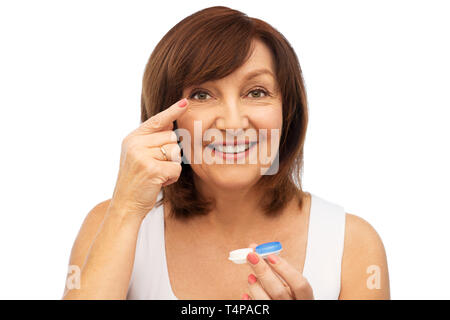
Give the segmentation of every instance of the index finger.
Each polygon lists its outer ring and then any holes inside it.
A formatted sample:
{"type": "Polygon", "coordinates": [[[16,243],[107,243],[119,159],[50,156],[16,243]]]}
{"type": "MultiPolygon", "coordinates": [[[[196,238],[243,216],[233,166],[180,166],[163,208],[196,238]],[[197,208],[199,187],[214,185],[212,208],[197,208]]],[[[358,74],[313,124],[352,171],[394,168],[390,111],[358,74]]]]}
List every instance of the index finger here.
{"type": "Polygon", "coordinates": [[[141,124],[138,129],[139,132],[147,133],[151,133],[159,131],[167,127],[170,127],[174,121],[178,119],[181,115],[185,113],[188,108],[188,99],[184,98],[166,109],[151,117],[141,124]]]}

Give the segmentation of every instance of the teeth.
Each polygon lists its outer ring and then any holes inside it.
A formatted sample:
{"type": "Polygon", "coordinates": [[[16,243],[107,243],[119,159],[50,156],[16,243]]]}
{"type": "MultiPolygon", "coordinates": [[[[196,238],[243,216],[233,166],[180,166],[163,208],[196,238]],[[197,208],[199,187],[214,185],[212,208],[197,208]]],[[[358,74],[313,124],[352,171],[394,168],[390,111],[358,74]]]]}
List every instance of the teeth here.
{"type": "Polygon", "coordinates": [[[221,152],[226,153],[238,153],[243,152],[247,149],[249,148],[249,144],[240,144],[242,145],[230,146],[232,145],[228,145],[222,146],[224,145],[218,145],[214,146],[215,149],[221,152]]]}

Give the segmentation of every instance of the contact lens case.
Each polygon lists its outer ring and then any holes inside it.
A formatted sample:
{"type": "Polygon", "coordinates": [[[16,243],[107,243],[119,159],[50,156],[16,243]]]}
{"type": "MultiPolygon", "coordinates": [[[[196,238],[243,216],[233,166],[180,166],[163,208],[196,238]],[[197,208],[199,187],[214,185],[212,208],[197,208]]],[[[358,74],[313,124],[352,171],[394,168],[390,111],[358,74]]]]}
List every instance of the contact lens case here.
{"type": "MultiPolygon", "coordinates": [[[[280,242],[269,242],[257,246],[254,251],[263,258],[265,258],[271,254],[278,254],[282,250],[282,246],[280,242]]],[[[248,253],[253,252],[253,248],[244,248],[231,251],[228,258],[231,261],[237,264],[242,264],[246,263],[248,253]]]]}
{"type": "Polygon", "coordinates": [[[246,263],[246,258],[248,254],[248,253],[253,252],[253,249],[251,248],[245,248],[241,249],[238,249],[230,252],[229,255],[228,259],[237,264],[242,264],[246,263]]]}

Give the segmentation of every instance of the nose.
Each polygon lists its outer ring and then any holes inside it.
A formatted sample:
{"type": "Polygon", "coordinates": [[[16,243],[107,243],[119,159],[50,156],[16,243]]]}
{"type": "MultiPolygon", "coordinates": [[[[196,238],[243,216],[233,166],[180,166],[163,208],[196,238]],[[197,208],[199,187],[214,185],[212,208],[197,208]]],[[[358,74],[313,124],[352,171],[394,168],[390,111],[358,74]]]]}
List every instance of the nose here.
{"type": "Polygon", "coordinates": [[[223,108],[221,108],[221,112],[216,120],[216,128],[220,130],[232,129],[235,130],[240,130],[248,128],[249,124],[248,116],[243,107],[238,101],[234,102],[234,101],[223,102],[223,108]]]}

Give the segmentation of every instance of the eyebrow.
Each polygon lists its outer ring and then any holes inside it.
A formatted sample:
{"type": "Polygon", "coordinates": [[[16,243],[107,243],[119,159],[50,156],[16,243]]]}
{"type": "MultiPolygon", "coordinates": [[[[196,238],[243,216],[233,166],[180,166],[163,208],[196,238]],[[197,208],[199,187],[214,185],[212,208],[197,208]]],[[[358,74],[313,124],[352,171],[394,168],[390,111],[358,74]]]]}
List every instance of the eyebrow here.
{"type": "Polygon", "coordinates": [[[268,69],[259,69],[252,71],[247,74],[244,78],[244,80],[248,80],[247,81],[256,77],[264,74],[268,74],[274,78],[275,78],[272,72],[268,69]]]}

